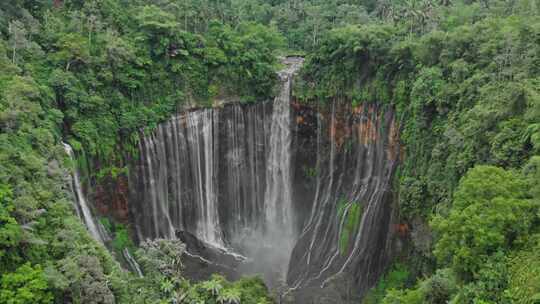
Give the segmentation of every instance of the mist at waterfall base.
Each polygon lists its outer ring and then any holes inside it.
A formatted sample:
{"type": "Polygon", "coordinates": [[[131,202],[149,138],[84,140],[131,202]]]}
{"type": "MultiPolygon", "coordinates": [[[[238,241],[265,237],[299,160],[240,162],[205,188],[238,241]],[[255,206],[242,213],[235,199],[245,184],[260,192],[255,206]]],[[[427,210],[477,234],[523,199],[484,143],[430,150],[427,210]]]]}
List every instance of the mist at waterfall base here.
{"type": "Polygon", "coordinates": [[[276,228],[269,232],[255,231],[248,232],[245,237],[241,237],[237,240],[232,240],[233,247],[240,251],[247,258],[246,262],[240,264],[238,270],[241,274],[248,275],[260,275],[264,280],[270,289],[281,287],[286,284],[286,277],[290,255],[295,241],[295,237],[285,235],[276,228]]]}
{"type": "MultiPolygon", "coordinates": [[[[78,216],[83,222],[89,231],[90,235],[99,242],[103,244],[109,238],[103,226],[95,220],[94,216],[93,216],[89,207],[81,185],[79,171],[76,167],[71,174],[71,187],[74,198],[75,203],[74,208],[78,216]]],[[[63,143],[64,149],[70,158],[71,161],[74,162],[75,158],[73,150],[71,146],[67,143],[63,143]]]]}

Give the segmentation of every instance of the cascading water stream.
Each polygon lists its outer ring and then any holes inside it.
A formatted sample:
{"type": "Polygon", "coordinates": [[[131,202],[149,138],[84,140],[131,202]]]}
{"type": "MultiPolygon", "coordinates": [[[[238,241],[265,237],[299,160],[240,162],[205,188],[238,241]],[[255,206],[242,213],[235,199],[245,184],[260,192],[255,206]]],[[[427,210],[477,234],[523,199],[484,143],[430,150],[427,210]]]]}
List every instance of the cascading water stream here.
{"type": "Polygon", "coordinates": [[[266,226],[265,233],[278,233],[287,240],[293,237],[293,220],[294,212],[292,204],[292,169],[291,165],[292,143],[291,117],[290,98],[290,90],[293,74],[297,67],[296,65],[292,65],[287,69],[279,74],[283,84],[280,93],[275,99],[273,105],[273,111],[271,121],[271,127],[269,149],[266,174],[266,187],[264,199],[265,214],[266,226]]]}
{"type": "Polygon", "coordinates": [[[192,163],[196,187],[195,190],[195,201],[198,208],[197,221],[197,236],[201,239],[208,243],[218,247],[223,247],[222,233],[219,221],[218,213],[217,188],[216,180],[217,174],[218,158],[216,157],[218,145],[215,134],[219,121],[218,115],[213,111],[209,109],[193,113],[187,117],[188,144],[191,149],[191,153],[192,163]]]}
{"type": "Polygon", "coordinates": [[[273,264],[277,269],[278,280],[285,280],[290,254],[295,242],[297,232],[295,230],[296,222],[293,198],[292,136],[291,87],[294,74],[302,64],[303,60],[299,58],[287,58],[284,63],[288,66],[279,73],[282,84],[279,95],[274,99],[271,120],[270,135],[265,177],[266,183],[264,203],[265,220],[262,235],[262,245],[268,258],[256,262],[273,264]]]}
{"type": "Polygon", "coordinates": [[[139,265],[135,259],[131,254],[128,248],[124,248],[122,251],[122,254],[124,258],[127,262],[132,271],[134,271],[139,277],[143,277],[144,276],[141,269],[139,265]]]}
{"type": "MultiPolygon", "coordinates": [[[[88,206],[86,199],[83,193],[78,169],[75,167],[72,172],[72,187],[75,198],[76,204],[77,202],[76,210],[81,210],[78,213],[82,218],[86,226],[93,238],[97,240],[102,243],[107,239],[99,227],[96,223],[88,206]]],[[[63,143],[64,148],[66,152],[69,156],[73,163],[75,159],[74,154],[72,147],[68,143],[63,143]]]]}
{"type": "MultiPolygon", "coordinates": [[[[77,214],[82,220],[93,238],[103,244],[111,240],[109,235],[101,223],[98,223],[93,216],[89,207],[81,186],[79,170],[75,167],[72,171],[71,175],[72,177],[72,183],[71,188],[75,198],[75,207],[77,214]]],[[[131,255],[128,249],[124,248],[122,254],[130,269],[136,273],[140,278],[143,274],[138,263],[131,255]]],[[[72,147],[68,143],[63,143],[64,149],[74,163],[75,157],[72,147]]]]}
{"type": "Polygon", "coordinates": [[[351,294],[351,290],[346,290],[347,286],[354,289],[357,298],[341,298],[343,302],[357,302],[360,298],[376,281],[388,263],[392,244],[392,194],[391,183],[394,170],[399,160],[399,145],[397,141],[397,130],[393,112],[368,104],[354,108],[336,109],[338,105],[347,107],[346,103],[332,102],[329,115],[325,119],[321,119],[322,114],[316,114],[317,142],[312,144],[319,154],[315,163],[317,175],[311,213],[293,249],[287,280],[291,292],[295,293],[298,302],[311,302],[316,294],[324,295],[327,287],[341,290],[342,295],[351,294]],[[321,136],[320,130],[328,132],[326,136],[321,136]]]}

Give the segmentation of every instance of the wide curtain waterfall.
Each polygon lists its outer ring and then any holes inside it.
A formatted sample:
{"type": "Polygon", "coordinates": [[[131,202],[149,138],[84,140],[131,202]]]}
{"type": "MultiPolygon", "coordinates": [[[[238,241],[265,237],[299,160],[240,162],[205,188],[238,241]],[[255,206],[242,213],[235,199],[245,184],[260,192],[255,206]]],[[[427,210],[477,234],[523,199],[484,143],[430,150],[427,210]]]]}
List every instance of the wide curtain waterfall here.
{"type": "Polygon", "coordinates": [[[220,247],[239,241],[245,232],[258,228],[264,221],[264,204],[267,136],[270,123],[271,109],[267,103],[262,103],[255,106],[249,107],[234,104],[222,109],[210,109],[198,110],[179,115],[158,126],[157,130],[148,136],[144,136],[140,144],[140,162],[130,181],[133,197],[138,203],[134,205],[136,229],[139,239],[166,237],[174,237],[175,230],[185,230],[190,232],[202,241],[220,247]]]}
{"type": "Polygon", "coordinates": [[[230,104],[220,108],[201,109],[183,113],[158,126],[157,130],[141,139],[139,149],[140,153],[139,162],[131,175],[132,201],[136,201],[133,212],[137,234],[140,240],[159,237],[174,238],[176,231],[188,231],[200,240],[215,247],[231,249],[245,255],[261,257],[267,271],[276,272],[276,265],[284,280],[294,240],[296,227],[292,195],[292,115],[290,103],[292,77],[302,61],[297,59],[289,62],[288,68],[280,73],[282,85],[280,92],[274,101],[250,105],[230,104]]]}
{"type": "Polygon", "coordinates": [[[179,231],[186,231],[208,245],[241,253],[253,262],[241,269],[246,273],[262,273],[269,282],[286,281],[291,292],[310,291],[299,297],[316,296],[310,290],[323,288],[344,277],[362,293],[374,283],[388,262],[391,252],[392,226],[392,176],[399,159],[398,131],[392,111],[369,104],[353,107],[349,103],[333,101],[321,109],[303,106],[291,101],[292,78],[301,63],[299,59],[289,59],[288,66],[280,75],[282,83],[278,96],[272,101],[250,104],[231,103],[220,107],[183,112],[158,126],[156,130],[141,137],[138,159],[130,171],[130,215],[139,240],[158,238],[175,238],[179,231]]]}

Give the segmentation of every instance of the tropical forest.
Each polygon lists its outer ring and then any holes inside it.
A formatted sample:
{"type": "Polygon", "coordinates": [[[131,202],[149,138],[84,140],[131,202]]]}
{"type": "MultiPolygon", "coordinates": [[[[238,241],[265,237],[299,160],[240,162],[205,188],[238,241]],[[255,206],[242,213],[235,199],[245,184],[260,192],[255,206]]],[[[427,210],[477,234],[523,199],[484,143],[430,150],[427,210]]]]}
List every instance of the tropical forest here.
{"type": "Polygon", "coordinates": [[[540,304],[540,0],[0,0],[0,304],[458,304],[540,304]]]}

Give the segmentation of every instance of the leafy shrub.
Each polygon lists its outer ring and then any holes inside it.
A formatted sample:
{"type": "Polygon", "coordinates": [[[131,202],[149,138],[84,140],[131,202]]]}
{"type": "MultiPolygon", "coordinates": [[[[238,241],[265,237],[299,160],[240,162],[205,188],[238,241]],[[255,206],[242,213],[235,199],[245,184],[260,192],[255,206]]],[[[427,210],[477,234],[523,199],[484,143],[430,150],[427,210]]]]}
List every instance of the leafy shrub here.
{"type": "Polygon", "coordinates": [[[351,240],[355,235],[361,220],[362,214],[363,209],[361,203],[351,202],[349,203],[345,200],[340,200],[338,203],[339,207],[338,212],[338,219],[343,222],[340,235],[339,236],[339,249],[342,254],[346,254],[349,249],[349,244],[351,240]]]}
{"type": "Polygon", "coordinates": [[[395,263],[392,267],[385,275],[380,278],[376,286],[370,290],[364,299],[362,304],[373,304],[380,303],[386,294],[389,290],[398,289],[402,289],[406,287],[411,275],[406,265],[395,263]]]}
{"type": "Polygon", "coordinates": [[[5,273],[0,280],[0,302],[8,304],[47,304],[53,302],[53,295],[48,285],[43,271],[40,265],[33,266],[28,263],[25,263],[12,273],[5,273]]]}
{"type": "Polygon", "coordinates": [[[535,216],[535,206],[528,198],[528,184],[521,176],[496,167],[486,166],[477,166],[469,171],[461,181],[456,193],[452,207],[448,216],[436,216],[432,221],[433,228],[438,235],[438,239],[434,253],[443,265],[449,264],[460,277],[466,280],[472,279],[474,275],[488,259],[490,255],[502,250],[512,248],[514,242],[527,233],[535,216]]]}

